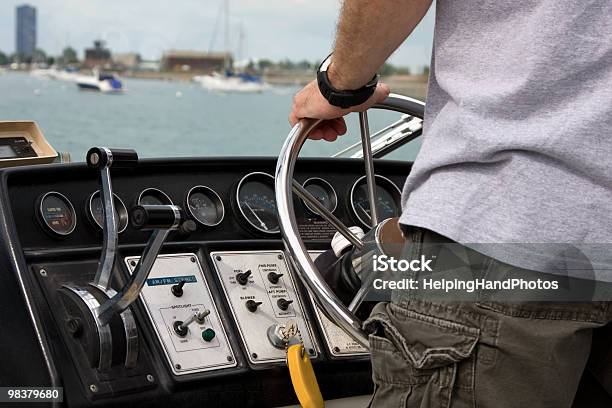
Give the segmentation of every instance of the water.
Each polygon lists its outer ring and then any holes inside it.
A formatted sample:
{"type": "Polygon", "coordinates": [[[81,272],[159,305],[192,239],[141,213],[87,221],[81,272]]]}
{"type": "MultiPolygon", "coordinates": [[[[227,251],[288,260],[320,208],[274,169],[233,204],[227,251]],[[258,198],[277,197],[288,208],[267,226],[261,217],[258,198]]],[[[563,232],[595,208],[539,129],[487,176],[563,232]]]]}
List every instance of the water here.
{"type": "MultiPolygon", "coordinates": [[[[22,73],[8,73],[0,76],[0,120],[34,120],[57,151],[70,152],[73,161],[82,161],[90,146],[103,146],[133,148],[143,157],[214,156],[277,156],[290,128],[287,120],[293,95],[299,88],[278,88],[259,94],[219,94],[207,92],[194,83],[133,79],[123,79],[127,92],[121,96],[79,91],[76,84],[38,78],[22,73]]],[[[328,156],[359,140],[355,114],[349,122],[349,135],[334,143],[311,141],[305,146],[303,156],[328,156]]],[[[391,122],[395,114],[381,113],[370,119],[373,130],[391,122]]]]}

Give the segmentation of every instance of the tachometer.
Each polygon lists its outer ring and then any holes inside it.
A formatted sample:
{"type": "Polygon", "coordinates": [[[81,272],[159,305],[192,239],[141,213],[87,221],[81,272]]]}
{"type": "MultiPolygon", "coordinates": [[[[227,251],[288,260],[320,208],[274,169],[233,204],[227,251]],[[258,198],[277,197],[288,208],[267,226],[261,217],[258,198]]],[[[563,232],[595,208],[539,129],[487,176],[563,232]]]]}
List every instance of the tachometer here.
{"type": "MultiPolygon", "coordinates": [[[[336,209],[338,200],[335,190],[328,182],[321,178],[314,177],[307,180],[303,183],[303,187],[321,203],[323,207],[332,212],[336,209]]],[[[314,215],[319,213],[305,202],[304,204],[314,215]]]]}
{"type": "Polygon", "coordinates": [[[137,202],[138,205],[172,205],[173,203],[167,194],[160,190],[155,188],[147,188],[140,193],[137,202]]]}
{"type": "Polygon", "coordinates": [[[38,202],[38,217],[41,224],[47,231],[60,236],[66,236],[72,233],[76,227],[76,213],[74,207],[67,197],[57,192],[48,192],[41,196],[38,202]]]}
{"type": "Polygon", "coordinates": [[[242,215],[249,225],[261,232],[268,234],[277,234],[280,230],[274,190],[274,179],[270,174],[259,172],[255,172],[247,175],[239,182],[237,189],[236,197],[237,205],[242,215]]]}
{"type": "Polygon", "coordinates": [[[211,227],[220,224],[224,217],[224,206],[222,200],[216,192],[210,188],[205,186],[200,185],[192,188],[189,191],[186,198],[186,208],[192,218],[202,225],[211,227]]]}
{"type": "MultiPolygon", "coordinates": [[[[377,213],[379,222],[385,219],[399,216],[401,212],[401,192],[397,186],[390,180],[382,176],[375,175],[376,185],[376,193],[377,213]]],[[[355,182],[351,190],[350,199],[352,210],[357,219],[366,227],[371,227],[371,212],[365,175],[355,182]]]]}
{"type": "MultiPolygon", "coordinates": [[[[104,223],[103,210],[103,204],[100,196],[100,192],[99,190],[90,195],[88,202],[88,215],[91,222],[102,230],[104,223]]],[[[128,212],[126,207],[122,200],[114,193],[114,203],[117,227],[118,234],[126,230],[128,223],[128,212]]]]}

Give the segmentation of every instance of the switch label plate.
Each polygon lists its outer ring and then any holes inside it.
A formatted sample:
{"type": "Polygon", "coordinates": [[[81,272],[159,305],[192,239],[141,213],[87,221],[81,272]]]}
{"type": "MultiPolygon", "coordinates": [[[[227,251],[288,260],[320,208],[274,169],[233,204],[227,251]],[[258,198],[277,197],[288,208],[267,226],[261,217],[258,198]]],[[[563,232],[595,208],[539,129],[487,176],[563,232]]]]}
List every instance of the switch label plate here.
{"type": "MultiPolygon", "coordinates": [[[[342,358],[362,356],[369,356],[368,350],[361,345],[327,317],[315,302],[309,294],[317,319],[322,330],[323,335],[328,351],[332,357],[342,358]]],[[[323,252],[321,251],[308,251],[313,261],[323,252]]]]}
{"type": "MultiPolygon", "coordinates": [[[[159,255],[150,273],[148,281],[154,282],[143,287],[140,297],[144,304],[174,375],[181,375],[229,368],[237,366],[235,355],[229,344],[227,333],[222,323],[200,263],[196,255],[191,253],[167,254],[159,255]],[[202,323],[195,321],[189,325],[187,334],[183,337],[176,334],[172,326],[176,320],[184,321],[194,314],[206,310],[211,311],[202,323]],[[185,280],[182,296],[178,297],[172,293],[171,286],[185,280]],[[215,334],[211,341],[203,340],[201,333],[209,328],[214,330],[215,334]]],[[[125,257],[125,263],[131,273],[140,257],[125,257]]]]}
{"type": "Polygon", "coordinates": [[[234,251],[232,252],[212,252],[211,256],[238,328],[250,362],[255,365],[269,363],[285,362],[286,354],[284,350],[273,346],[267,336],[267,329],[274,324],[285,324],[292,319],[297,323],[306,349],[311,351],[310,358],[318,357],[319,349],[310,326],[305,316],[303,304],[297,292],[294,279],[286,262],[283,251],[234,251]],[[247,285],[242,285],[236,280],[236,275],[251,270],[247,285]],[[248,310],[245,303],[250,300],[261,303],[253,313],[248,310]],[[271,283],[268,276],[271,272],[282,275],[276,284],[271,283]],[[281,299],[293,301],[284,311],[277,302],[281,299]]]}

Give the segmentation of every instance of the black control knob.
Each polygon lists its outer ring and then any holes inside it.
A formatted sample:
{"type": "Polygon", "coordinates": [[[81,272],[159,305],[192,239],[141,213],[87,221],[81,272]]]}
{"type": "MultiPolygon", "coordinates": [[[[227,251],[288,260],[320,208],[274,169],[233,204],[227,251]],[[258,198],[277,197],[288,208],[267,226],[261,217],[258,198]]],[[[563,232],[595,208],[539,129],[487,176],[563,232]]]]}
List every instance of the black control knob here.
{"type": "Polygon", "coordinates": [[[236,275],[236,279],[238,283],[244,286],[245,285],[248,283],[248,279],[251,274],[252,274],[251,270],[247,270],[246,272],[239,273],[236,275]]]}
{"type": "Polygon", "coordinates": [[[197,230],[197,226],[195,222],[192,220],[187,220],[183,222],[182,222],[178,229],[178,232],[181,237],[188,237],[189,235],[197,230]]]}
{"type": "Polygon", "coordinates": [[[251,312],[253,313],[257,311],[258,307],[263,303],[261,302],[257,302],[253,300],[248,300],[245,304],[247,309],[251,312]]]}
{"type": "Polygon", "coordinates": [[[287,300],[283,298],[279,299],[278,298],[277,305],[281,310],[286,311],[291,303],[293,303],[293,300],[287,300]]]}
{"type": "Polygon", "coordinates": [[[277,284],[279,281],[279,280],[283,275],[284,274],[279,274],[274,272],[270,272],[267,276],[268,280],[273,284],[277,284]]]}
{"type": "Polygon", "coordinates": [[[181,297],[183,294],[184,293],[183,288],[186,282],[185,280],[181,280],[178,284],[173,285],[171,288],[171,290],[174,296],[179,297],[181,297]]]}

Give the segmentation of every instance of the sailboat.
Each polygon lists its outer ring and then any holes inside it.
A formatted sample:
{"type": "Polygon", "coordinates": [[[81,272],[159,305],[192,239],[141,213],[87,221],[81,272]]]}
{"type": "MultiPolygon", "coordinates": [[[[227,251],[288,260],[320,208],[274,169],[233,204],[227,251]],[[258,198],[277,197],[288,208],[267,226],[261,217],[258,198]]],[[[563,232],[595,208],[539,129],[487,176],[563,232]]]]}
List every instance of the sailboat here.
{"type": "MultiPolygon", "coordinates": [[[[205,90],[220,92],[253,93],[262,92],[270,86],[259,76],[243,72],[237,73],[232,69],[229,57],[229,0],[224,0],[223,6],[224,22],[225,27],[224,34],[224,40],[226,52],[225,69],[222,73],[216,72],[206,75],[201,75],[193,77],[193,81],[198,82],[205,90]]],[[[240,40],[242,41],[243,34],[241,30],[240,40]]]]}

